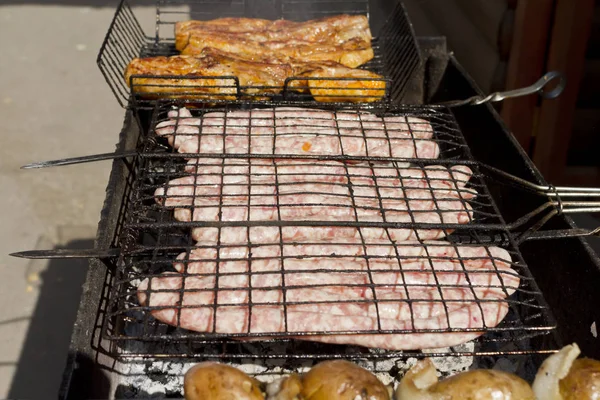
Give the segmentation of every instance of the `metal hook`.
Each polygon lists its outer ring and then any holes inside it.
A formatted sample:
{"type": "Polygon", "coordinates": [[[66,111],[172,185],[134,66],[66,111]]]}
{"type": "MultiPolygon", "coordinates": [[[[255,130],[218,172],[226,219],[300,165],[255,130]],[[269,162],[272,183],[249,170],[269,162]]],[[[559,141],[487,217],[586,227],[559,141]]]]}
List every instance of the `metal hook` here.
{"type": "Polygon", "coordinates": [[[566,77],[561,73],[557,71],[552,71],[547,73],[539,80],[533,85],[538,87],[537,92],[545,99],[553,99],[559,96],[563,92],[566,85],[566,77]],[[560,80],[554,89],[548,91],[544,91],[544,87],[548,86],[549,83],[557,78],[560,80]]]}

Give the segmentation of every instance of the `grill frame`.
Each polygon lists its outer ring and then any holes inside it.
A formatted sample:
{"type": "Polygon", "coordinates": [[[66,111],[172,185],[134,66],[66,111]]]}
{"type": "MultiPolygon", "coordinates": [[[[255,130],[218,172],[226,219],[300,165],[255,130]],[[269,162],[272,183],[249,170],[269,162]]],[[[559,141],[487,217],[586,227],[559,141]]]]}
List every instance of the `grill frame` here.
{"type": "MultiPolygon", "coordinates": [[[[526,242],[520,249],[542,290],[549,295],[547,299],[558,321],[558,335],[554,338],[546,336],[547,340],[562,342],[577,342],[587,356],[600,358],[600,350],[589,330],[591,321],[600,319],[600,311],[595,306],[600,300],[596,287],[600,282],[600,260],[582,238],[553,241],[549,247],[546,241],[526,242]],[[556,292],[556,282],[560,282],[569,295],[563,296],[556,292]]],[[[104,283],[116,266],[108,260],[90,260],[90,265],[73,334],[59,398],[101,398],[114,397],[118,391],[119,372],[114,368],[119,362],[109,355],[110,343],[101,339],[97,313],[105,300],[104,283]]],[[[540,184],[546,183],[490,105],[456,110],[455,114],[468,143],[477,159],[521,177],[540,184]]],[[[426,99],[440,101],[469,97],[478,93],[476,86],[456,60],[446,52],[444,38],[419,38],[427,58],[427,83],[424,87],[412,86],[411,92],[427,93],[426,99]]],[[[107,196],[100,220],[96,247],[104,248],[114,244],[117,219],[131,160],[115,160],[107,188],[107,196]]],[[[503,187],[501,191],[492,193],[503,214],[510,218],[521,215],[524,207],[531,208],[539,205],[539,197],[520,196],[517,203],[509,187],[503,187]]],[[[137,118],[129,111],[119,138],[118,151],[130,150],[136,147],[134,135],[138,130],[137,118]]],[[[550,221],[549,229],[575,228],[574,222],[564,213],[550,221]]],[[[522,366],[522,362],[531,359],[536,369],[544,357],[533,356],[517,356],[514,365],[522,366]]],[[[473,367],[491,367],[493,357],[479,356],[473,367]]],[[[157,373],[155,369],[148,367],[143,374],[157,373]]],[[[150,366],[154,359],[142,357],[150,366]]]]}
{"type": "MultiPolygon", "coordinates": [[[[309,4],[296,0],[274,0],[274,4],[252,0],[244,0],[234,3],[243,8],[234,12],[215,9],[209,0],[156,0],[156,23],[153,36],[145,33],[128,0],[121,0],[98,54],[97,63],[107,83],[121,106],[125,108],[131,106],[132,101],[136,101],[136,108],[152,109],[157,99],[134,94],[136,86],[139,91],[152,85],[141,83],[143,78],[156,78],[164,82],[156,85],[174,95],[204,99],[207,95],[198,95],[198,88],[205,84],[193,85],[193,81],[203,82],[219,78],[223,83],[206,83],[218,91],[209,95],[211,102],[247,99],[257,100],[264,98],[264,94],[247,94],[260,89],[269,89],[268,87],[252,86],[241,86],[238,78],[231,76],[181,78],[181,76],[164,75],[160,76],[142,75],[132,75],[129,84],[133,89],[128,88],[123,78],[123,74],[128,64],[133,58],[160,55],[176,55],[173,34],[164,34],[165,26],[171,28],[173,23],[162,21],[161,16],[166,12],[161,7],[174,4],[190,4],[192,17],[208,19],[230,16],[267,17],[274,19],[289,16],[292,11],[285,11],[287,7],[299,3],[303,6],[309,4]],[[181,79],[182,83],[171,84],[170,79],[181,79]],[[183,89],[190,87],[189,92],[183,89]]],[[[375,58],[359,68],[373,71],[384,77],[380,79],[366,78],[351,78],[359,82],[385,81],[386,85],[381,102],[391,101],[397,103],[403,101],[406,90],[421,64],[421,55],[412,26],[401,1],[397,0],[395,5],[385,17],[391,22],[383,24],[377,32],[381,37],[374,37],[373,46],[375,58]]],[[[318,18],[336,13],[361,14],[369,12],[371,0],[356,0],[349,2],[340,2],[333,0],[319,0],[310,2],[315,7],[303,10],[302,19],[318,18]],[[321,9],[326,6],[326,13],[321,9]]],[[[300,100],[309,103],[317,103],[310,94],[302,94],[289,88],[306,78],[291,77],[286,80],[281,94],[266,96],[275,101],[300,100]]],[[[332,87],[344,91],[340,86],[350,78],[308,78],[309,81],[328,81],[332,87]]],[[[357,96],[367,101],[374,96],[373,90],[379,95],[382,91],[378,89],[363,90],[359,89],[357,96]]],[[[174,18],[185,19],[186,12],[176,12],[174,18]]],[[[338,106],[346,102],[334,101],[338,106]]],[[[308,89],[304,84],[300,84],[301,88],[308,89]]],[[[379,3],[376,8],[382,7],[379,3]]]]}

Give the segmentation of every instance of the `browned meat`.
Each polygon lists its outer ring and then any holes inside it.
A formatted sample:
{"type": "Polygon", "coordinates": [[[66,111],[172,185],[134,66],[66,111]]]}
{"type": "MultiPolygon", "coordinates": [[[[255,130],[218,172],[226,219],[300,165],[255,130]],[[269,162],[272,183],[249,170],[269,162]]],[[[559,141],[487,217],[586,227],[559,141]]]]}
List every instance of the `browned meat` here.
{"type": "Polygon", "coordinates": [[[177,95],[178,93],[197,94],[210,94],[217,98],[234,99],[237,92],[235,80],[226,78],[210,79],[212,77],[237,76],[241,86],[252,87],[244,90],[248,94],[271,93],[280,92],[286,78],[292,74],[291,66],[284,64],[272,64],[242,60],[234,57],[230,57],[222,53],[208,50],[201,57],[185,56],[138,58],[131,61],[125,73],[125,79],[128,85],[132,85],[135,92],[140,93],[177,95]],[[181,76],[186,79],[160,77],[170,75],[181,76]],[[133,75],[150,75],[153,77],[142,77],[130,79],[133,75]]]}
{"type": "Polygon", "coordinates": [[[366,63],[373,58],[374,54],[370,44],[361,39],[354,38],[342,43],[312,42],[301,40],[273,41],[258,42],[231,34],[215,33],[210,32],[200,35],[192,35],[187,45],[181,54],[188,55],[199,55],[207,48],[214,48],[237,56],[247,60],[261,60],[265,58],[276,58],[283,62],[291,62],[291,59],[306,63],[324,61],[334,61],[350,68],[354,68],[366,63]]]}
{"type": "MultiPolygon", "coordinates": [[[[335,62],[322,62],[318,63],[310,63],[302,65],[298,64],[292,66],[297,73],[293,76],[307,79],[298,81],[299,91],[304,91],[308,90],[315,100],[321,102],[370,102],[377,101],[384,97],[386,93],[386,82],[383,77],[370,71],[357,69],[349,69],[335,62]],[[346,78],[354,78],[351,80],[346,78]]],[[[288,85],[294,87],[296,86],[293,81],[288,85]]]]}
{"type": "Polygon", "coordinates": [[[335,101],[364,102],[377,101],[385,95],[386,82],[381,76],[368,71],[352,69],[335,62],[304,63],[292,60],[288,63],[281,62],[281,58],[265,56],[249,59],[211,48],[204,48],[199,56],[186,55],[166,57],[137,58],[131,61],[125,73],[125,81],[136,93],[161,94],[176,98],[181,92],[192,98],[201,94],[210,94],[217,99],[234,99],[237,92],[237,86],[234,78],[222,78],[227,76],[238,77],[241,94],[251,95],[280,93],[283,89],[287,78],[297,77],[310,79],[291,79],[289,87],[297,91],[310,92],[319,101],[335,101]],[[311,78],[344,78],[332,81],[311,78]],[[135,77],[135,75],[150,75],[150,77],[135,77]],[[168,75],[181,76],[181,78],[173,78],[168,75]],[[221,77],[213,79],[209,77],[221,77]],[[357,78],[353,80],[345,78],[357,78]]]}
{"type": "Polygon", "coordinates": [[[296,22],[284,20],[271,21],[258,19],[240,18],[226,18],[209,21],[190,21],[178,22],[175,27],[176,43],[177,50],[182,51],[188,44],[190,36],[200,36],[212,33],[227,34],[233,34],[241,38],[257,42],[297,40],[307,42],[326,42],[338,44],[357,37],[368,44],[371,40],[371,35],[368,20],[365,16],[338,15],[325,18],[303,22],[296,22]]]}

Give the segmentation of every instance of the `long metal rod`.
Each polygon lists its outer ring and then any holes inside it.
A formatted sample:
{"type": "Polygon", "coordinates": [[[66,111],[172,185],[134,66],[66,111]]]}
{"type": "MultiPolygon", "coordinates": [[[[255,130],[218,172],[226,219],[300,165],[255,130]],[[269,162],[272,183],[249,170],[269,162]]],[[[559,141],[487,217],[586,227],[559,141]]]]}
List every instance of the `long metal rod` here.
{"type": "Polygon", "coordinates": [[[120,253],[120,249],[116,248],[110,249],[59,249],[37,250],[33,250],[11,253],[10,256],[29,259],[75,259],[106,258],[112,258],[117,257],[120,253]]]}
{"type": "Polygon", "coordinates": [[[21,169],[35,169],[70,165],[86,163],[106,160],[110,160],[135,156],[138,154],[138,150],[129,150],[131,151],[106,153],[84,156],[68,158],[32,163],[22,166],[21,169]]]}
{"type": "Polygon", "coordinates": [[[543,185],[539,185],[486,164],[478,164],[481,168],[494,173],[509,181],[520,185],[523,189],[535,192],[541,195],[545,195],[551,197],[600,197],[600,188],[578,187],[543,185]]]}
{"type": "Polygon", "coordinates": [[[579,228],[572,229],[552,230],[537,231],[526,237],[521,241],[528,240],[540,240],[557,239],[570,238],[581,237],[600,236],[600,227],[592,230],[579,228]]]}

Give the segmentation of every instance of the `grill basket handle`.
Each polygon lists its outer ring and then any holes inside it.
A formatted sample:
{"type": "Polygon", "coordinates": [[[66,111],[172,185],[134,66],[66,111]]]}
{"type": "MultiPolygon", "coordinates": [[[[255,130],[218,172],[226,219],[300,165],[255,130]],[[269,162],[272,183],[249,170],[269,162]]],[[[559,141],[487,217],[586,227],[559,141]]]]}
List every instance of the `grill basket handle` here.
{"type": "Polygon", "coordinates": [[[455,107],[467,105],[479,105],[491,102],[497,102],[512,98],[520,97],[538,93],[543,99],[553,99],[559,96],[564,90],[566,83],[566,79],[563,74],[557,71],[551,71],[542,76],[537,82],[529,86],[512,90],[492,93],[486,96],[476,95],[464,100],[457,100],[438,103],[440,105],[451,107],[455,107]],[[551,82],[558,80],[557,86],[550,90],[544,90],[551,82]]]}

